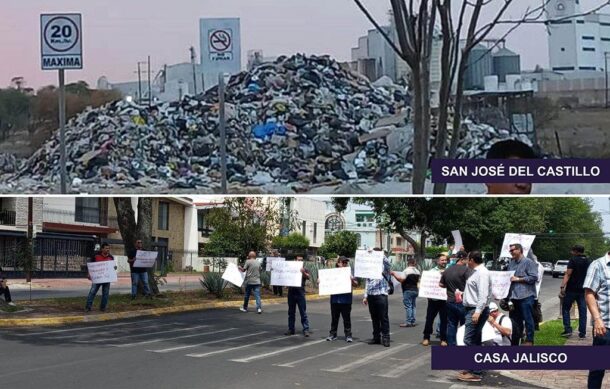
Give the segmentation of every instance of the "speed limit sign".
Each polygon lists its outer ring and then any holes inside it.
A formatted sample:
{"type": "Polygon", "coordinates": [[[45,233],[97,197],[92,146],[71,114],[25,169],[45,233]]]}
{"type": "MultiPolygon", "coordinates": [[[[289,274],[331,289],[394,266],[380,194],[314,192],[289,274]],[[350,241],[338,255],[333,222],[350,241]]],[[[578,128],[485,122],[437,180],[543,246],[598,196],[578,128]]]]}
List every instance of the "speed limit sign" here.
{"type": "Polygon", "coordinates": [[[41,14],[41,58],[43,70],[74,69],[82,69],[83,65],[82,56],[82,18],[81,14],[41,14]]]}

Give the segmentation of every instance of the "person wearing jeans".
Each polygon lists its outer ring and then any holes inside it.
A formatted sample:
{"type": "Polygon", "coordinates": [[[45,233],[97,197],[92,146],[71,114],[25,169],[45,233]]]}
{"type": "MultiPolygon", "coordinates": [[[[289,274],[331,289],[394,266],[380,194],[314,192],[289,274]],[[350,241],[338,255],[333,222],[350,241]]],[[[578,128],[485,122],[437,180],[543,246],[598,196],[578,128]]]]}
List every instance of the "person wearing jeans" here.
{"type": "Polygon", "coordinates": [[[309,338],[309,323],[306,311],[306,289],[305,291],[306,281],[311,277],[309,272],[306,268],[301,268],[302,278],[302,282],[301,287],[288,287],[288,331],[284,334],[288,336],[295,335],[296,331],[295,325],[296,321],[296,309],[298,306],[304,336],[309,338]]]}
{"type": "Polygon", "coordinates": [[[465,289],[466,281],[474,271],[467,266],[468,260],[468,254],[463,251],[459,251],[456,255],[456,261],[454,265],[443,272],[439,286],[447,289],[447,302],[446,306],[447,312],[447,344],[451,346],[457,345],[456,333],[459,326],[465,324],[465,316],[466,312],[462,302],[462,294],[465,289]]]}
{"type": "MultiPolygon", "coordinates": [[[[585,298],[587,306],[592,317],[593,331],[593,346],[610,346],[610,251],[605,256],[592,262],[589,267],[583,285],[585,292],[585,298]]],[[[605,370],[590,370],[588,377],[588,389],[597,389],[602,387],[605,370]]]]}
{"type": "Polygon", "coordinates": [[[245,290],[244,302],[242,307],[239,310],[247,313],[250,296],[253,293],[255,297],[257,313],[261,315],[262,311],[261,298],[260,294],[261,282],[260,273],[261,269],[261,265],[256,257],[256,252],[252,251],[248,253],[248,258],[245,263],[244,267],[239,267],[240,271],[245,272],[245,276],[244,281],[246,285],[245,290]]]}
{"type": "Polygon", "coordinates": [[[509,251],[512,258],[508,266],[508,271],[514,271],[514,275],[511,278],[511,284],[509,293],[509,297],[515,307],[511,313],[511,317],[514,321],[513,338],[515,345],[522,339],[524,327],[526,331],[526,340],[522,345],[533,345],[534,341],[535,325],[533,314],[537,294],[536,287],[536,283],[538,279],[538,265],[531,258],[526,258],[523,254],[523,247],[519,244],[510,244],[509,251]]]}
{"type": "MultiPolygon", "coordinates": [[[[106,311],[109,299],[110,283],[98,283],[100,284],[93,283],[89,292],[86,303],[85,311],[90,312],[96,295],[101,286],[102,289],[102,297],[100,306],[100,310],[104,312],[106,311]]],[[[114,261],[113,257],[110,253],[110,248],[109,244],[105,243],[101,245],[101,251],[93,257],[92,262],[114,261]]],[[[87,278],[91,279],[90,274],[87,278]]],[[[115,268],[116,271],[116,265],[115,268]]]]}
{"type": "Polygon", "coordinates": [[[570,319],[570,311],[575,301],[577,303],[579,315],[579,338],[583,340],[586,336],[586,315],[585,294],[583,286],[590,263],[589,259],[584,254],[585,248],[581,245],[574,245],[571,250],[572,256],[568,264],[560,290],[560,296],[563,296],[562,316],[563,318],[564,331],[560,336],[568,337],[572,335],[572,329],[570,319]]]}
{"type": "Polygon", "coordinates": [[[137,297],[138,286],[141,281],[142,283],[145,295],[147,298],[151,298],[151,293],[148,281],[148,277],[147,268],[139,267],[135,267],[134,264],[136,259],[137,251],[139,250],[143,250],[143,244],[142,240],[138,239],[135,243],[135,248],[128,256],[128,262],[130,267],[131,275],[132,286],[131,293],[131,299],[133,300],[137,297]]]}
{"type": "Polygon", "coordinates": [[[414,258],[409,258],[407,262],[407,268],[401,273],[393,271],[390,273],[395,279],[401,283],[403,294],[403,302],[406,313],[406,319],[404,323],[399,325],[402,327],[414,327],[416,324],[416,299],[418,295],[418,284],[420,277],[420,273],[416,266],[416,262],[414,258]]]}

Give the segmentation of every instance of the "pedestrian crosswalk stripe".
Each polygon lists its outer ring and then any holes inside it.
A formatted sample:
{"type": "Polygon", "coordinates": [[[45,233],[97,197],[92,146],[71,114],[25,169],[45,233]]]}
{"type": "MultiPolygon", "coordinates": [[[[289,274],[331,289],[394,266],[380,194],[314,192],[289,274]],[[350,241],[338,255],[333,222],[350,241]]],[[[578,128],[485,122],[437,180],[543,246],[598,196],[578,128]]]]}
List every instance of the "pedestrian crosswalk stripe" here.
{"type": "Polygon", "coordinates": [[[153,332],[148,332],[128,335],[124,336],[120,336],[111,338],[106,338],[90,340],[84,340],[74,341],[77,343],[100,343],[107,342],[119,339],[133,338],[152,335],[162,334],[166,333],[188,331],[203,328],[210,327],[210,325],[200,325],[198,326],[161,331],[153,332]]]}
{"type": "Polygon", "coordinates": [[[252,343],[234,347],[214,351],[205,353],[188,354],[185,356],[191,357],[200,358],[218,354],[246,348],[258,345],[265,344],[281,340],[286,339],[286,336],[279,337],[270,339],[263,341],[252,343]]]}
{"type": "Polygon", "coordinates": [[[355,361],[341,366],[333,369],[321,369],[324,371],[340,373],[348,372],[354,370],[359,367],[366,365],[374,361],[399,352],[411,347],[416,346],[413,344],[401,344],[384,350],[379,352],[367,355],[355,361]]]}
{"type": "Polygon", "coordinates": [[[324,339],[320,339],[322,340],[305,342],[301,344],[293,346],[283,348],[279,350],[274,351],[255,355],[250,357],[235,359],[231,359],[231,361],[236,362],[245,363],[249,363],[249,362],[274,356],[279,354],[306,347],[321,343],[327,341],[324,339]]]}
{"type": "Polygon", "coordinates": [[[327,355],[340,352],[349,349],[355,348],[359,346],[364,345],[364,343],[353,343],[343,347],[337,348],[318,354],[291,362],[278,364],[274,364],[274,366],[285,367],[294,367],[299,364],[303,362],[321,357],[327,355]]]}
{"type": "Polygon", "coordinates": [[[396,367],[381,373],[371,374],[375,376],[390,378],[397,378],[401,376],[410,371],[415,370],[422,366],[426,365],[430,366],[430,354],[426,352],[426,355],[422,355],[412,356],[411,360],[408,362],[400,364],[396,367]]]}
{"type": "Polygon", "coordinates": [[[39,332],[31,332],[19,334],[16,334],[16,336],[26,336],[41,335],[53,333],[57,333],[75,331],[79,331],[93,329],[109,327],[115,327],[120,326],[133,325],[134,323],[138,324],[155,320],[156,319],[148,319],[146,320],[142,320],[135,322],[126,322],[110,324],[93,326],[72,328],[56,330],[43,331],[39,332]]]}
{"type": "MultiPolygon", "coordinates": [[[[103,335],[114,335],[113,339],[118,337],[117,331],[126,331],[133,330],[133,328],[114,328],[109,330],[97,331],[94,333],[96,337],[103,335]]],[[[51,340],[55,340],[75,338],[80,336],[87,335],[91,334],[70,334],[72,335],[50,336],[44,336],[40,338],[51,340]]],[[[142,329],[151,328],[158,328],[166,326],[178,325],[180,323],[168,323],[164,324],[153,324],[146,326],[140,326],[134,323],[134,328],[136,325],[138,330],[142,329]]]]}
{"type": "Polygon", "coordinates": [[[186,338],[203,336],[231,331],[237,328],[229,328],[227,329],[210,331],[210,332],[199,333],[167,338],[161,338],[155,339],[136,342],[123,344],[111,344],[108,346],[118,347],[120,348],[125,347],[129,347],[135,345],[147,344],[161,342],[178,339],[182,339],[186,338]]]}
{"type": "Polygon", "coordinates": [[[150,352],[161,353],[165,353],[191,348],[193,348],[206,345],[219,343],[232,340],[241,339],[246,337],[250,337],[267,333],[269,331],[262,331],[260,332],[233,337],[222,339],[200,343],[174,347],[162,349],[154,350],[146,350],[150,352]]]}

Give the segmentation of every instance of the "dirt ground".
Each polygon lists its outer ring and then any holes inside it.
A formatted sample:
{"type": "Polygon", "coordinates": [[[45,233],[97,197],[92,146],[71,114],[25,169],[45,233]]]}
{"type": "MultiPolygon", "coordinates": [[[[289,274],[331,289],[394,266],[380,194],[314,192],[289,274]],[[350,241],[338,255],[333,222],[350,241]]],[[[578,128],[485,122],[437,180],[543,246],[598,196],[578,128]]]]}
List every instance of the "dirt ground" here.
{"type": "Polygon", "coordinates": [[[539,144],[545,152],[568,158],[610,158],[610,109],[587,109],[569,110],[565,109],[559,112],[559,117],[538,130],[539,144]],[[555,132],[557,132],[561,149],[560,154],[555,132]]]}

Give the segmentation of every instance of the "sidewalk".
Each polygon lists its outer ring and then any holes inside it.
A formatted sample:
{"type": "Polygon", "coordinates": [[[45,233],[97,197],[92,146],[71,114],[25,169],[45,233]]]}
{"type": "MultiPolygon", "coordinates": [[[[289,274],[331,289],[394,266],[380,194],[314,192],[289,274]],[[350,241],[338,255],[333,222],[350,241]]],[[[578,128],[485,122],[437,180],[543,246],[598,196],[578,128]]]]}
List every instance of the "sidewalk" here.
{"type": "MultiPolygon", "coordinates": [[[[92,282],[85,277],[81,278],[55,278],[39,279],[33,278],[31,284],[32,289],[76,289],[89,288],[92,282]]],[[[191,274],[170,274],[164,278],[168,284],[174,284],[178,285],[187,284],[198,284],[201,276],[198,272],[191,274]]],[[[31,288],[25,279],[10,279],[8,285],[13,290],[25,290],[31,288]]],[[[130,273],[119,273],[117,282],[112,284],[115,286],[130,286],[131,282],[130,273]]]]}

